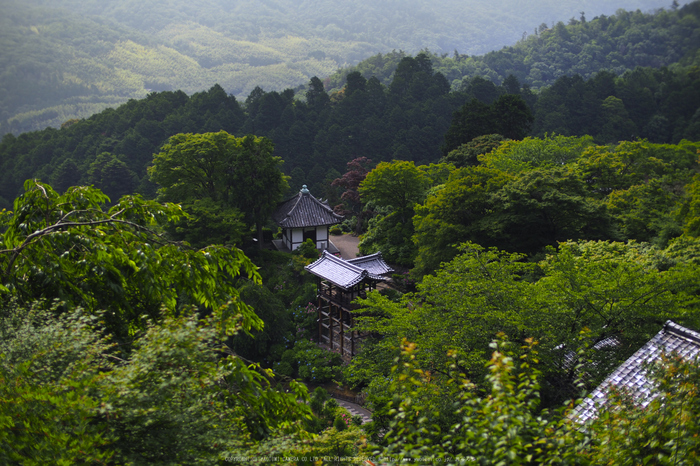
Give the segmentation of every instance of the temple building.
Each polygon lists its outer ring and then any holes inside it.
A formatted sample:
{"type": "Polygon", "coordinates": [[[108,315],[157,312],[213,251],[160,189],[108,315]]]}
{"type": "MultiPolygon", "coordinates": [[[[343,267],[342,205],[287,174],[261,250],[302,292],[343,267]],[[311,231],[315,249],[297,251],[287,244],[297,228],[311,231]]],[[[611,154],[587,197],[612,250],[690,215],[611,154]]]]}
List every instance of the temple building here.
{"type": "Polygon", "coordinates": [[[272,217],[278,226],[282,228],[282,239],[274,240],[273,243],[278,250],[287,251],[295,251],[305,240],[310,239],[316,244],[316,248],[323,251],[327,250],[335,255],[339,250],[330,242],[329,227],[343,221],[344,217],[335,213],[326,200],[322,201],[314,197],[304,185],[297,195],[279,204],[272,217]]]}
{"type": "Polygon", "coordinates": [[[570,417],[578,422],[582,423],[598,416],[598,412],[605,407],[608,401],[608,394],[612,387],[623,390],[641,406],[646,407],[655,397],[659,396],[659,391],[647,375],[650,365],[660,360],[664,353],[668,355],[676,354],[686,360],[700,364],[700,333],[668,320],[660,332],[616,369],[571,412],[570,417]]]}
{"type": "Polygon", "coordinates": [[[381,253],[377,253],[348,260],[337,257],[324,251],[319,259],[304,268],[317,277],[318,323],[319,344],[333,351],[338,352],[347,362],[359,352],[363,335],[353,329],[354,324],[352,311],[359,306],[351,302],[359,297],[365,297],[367,292],[376,289],[378,282],[386,280],[385,275],[393,271],[382,258],[381,253]]]}

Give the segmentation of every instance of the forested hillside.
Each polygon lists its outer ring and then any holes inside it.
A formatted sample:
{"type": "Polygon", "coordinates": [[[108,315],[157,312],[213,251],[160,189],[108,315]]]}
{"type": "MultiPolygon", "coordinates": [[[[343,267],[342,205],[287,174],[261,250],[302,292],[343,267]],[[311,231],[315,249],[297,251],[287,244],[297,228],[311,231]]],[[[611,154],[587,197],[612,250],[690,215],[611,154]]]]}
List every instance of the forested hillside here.
{"type": "MultiPolygon", "coordinates": [[[[600,15],[592,18],[583,14],[566,22],[551,23],[543,22],[514,45],[480,55],[463,54],[456,50],[449,54],[432,52],[432,59],[435,69],[446,76],[454,89],[459,89],[475,76],[482,76],[498,84],[511,75],[534,90],[553,84],[557,78],[577,74],[587,80],[602,69],[620,75],[637,67],[651,67],[658,68],[680,64],[684,66],[698,65],[700,61],[697,52],[700,42],[698,22],[699,8],[697,2],[681,9],[673,8],[651,15],[638,11],[618,10],[613,16],[600,15]]],[[[344,85],[344,77],[350,72],[359,71],[367,78],[375,76],[388,85],[396,65],[405,54],[395,51],[387,54],[379,54],[339,71],[329,78],[328,86],[332,89],[344,85]]]]}
{"type": "MultiPolygon", "coordinates": [[[[71,118],[86,117],[108,106],[115,106],[131,98],[144,98],[149,91],[182,90],[190,95],[218,83],[229,93],[244,98],[258,85],[271,92],[304,85],[312,76],[327,77],[341,67],[356,63],[373,54],[401,50],[413,54],[424,48],[439,54],[456,52],[465,58],[515,43],[525,35],[541,34],[545,23],[553,27],[560,21],[577,21],[581,14],[578,2],[549,0],[530,4],[482,0],[468,4],[454,0],[436,3],[422,0],[382,2],[360,0],[338,3],[327,0],[321,2],[278,0],[264,2],[194,1],[166,1],[142,2],[119,0],[104,2],[91,0],[29,1],[9,0],[0,5],[0,69],[0,133],[28,131],[58,125],[71,118]]],[[[671,6],[660,0],[620,0],[614,3],[598,0],[587,2],[587,17],[613,13],[618,8],[638,8],[644,12],[671,6]]],[[[449,76],[450,81],[478,73],[498,78],[468,61],[456,67],[461,75],[449,76]]],[[[540,68],[542,82],[575,64],[557,63],[552,70],[540,68]]],[[[509,71],[489,62],[489,66],[505,77],[509,71]]],[[[678,54],[670,54],[667,59],[676,60],[678,54]]],[[[677,31],[667,37],[674,41],[677,31]]]]}
{"type": "Polygon", "coordinates": [[[455,150],[448,160],[461,166],[475,161],[475,154],[460,153],[460,145],[475,137],[496,132],[512,138],[553,133],[574,136],[590,135],[597,144],[644,138],[655,143],[677,143],[684,139],[700,139],[700,77],[694,68],[663,69],[639,68],[620,77],[604,71],[587,80],[579,76],[559,78],[553,85],[536,94],[512,76],[500,86],[477,76],[459,91],[452,91],[443,74],[434,71],[429,55],[402,58],[388,88],[374,78],[367,80],[357,72],[351,74],[343,91],[329,95],[318,78],[313,78],[300,101],[291,89],[279,93],[256,88],[242,105],[219,86],[189,97],[181,91],[152,93],[146,99],[134,100],[114,110],[106,110],[85,120],[68,121],[62,128],[5,136],[0,143],[0,199],[5,207],[20,192],[23,180],[34,177],[50,182],[60,190],[78,183],[94,184],[115,198],[134,191],[153,198],[156,189],[145,173],[159,147],[175,134],[225,131],[240,136],[251,134],[270,137],[293,189],[307,183],[317,195],[337,201],[339,193],[329,185],[344,172],[348,162],[362,155],[376,162],[398,159],[431,164],[455,150]]]}

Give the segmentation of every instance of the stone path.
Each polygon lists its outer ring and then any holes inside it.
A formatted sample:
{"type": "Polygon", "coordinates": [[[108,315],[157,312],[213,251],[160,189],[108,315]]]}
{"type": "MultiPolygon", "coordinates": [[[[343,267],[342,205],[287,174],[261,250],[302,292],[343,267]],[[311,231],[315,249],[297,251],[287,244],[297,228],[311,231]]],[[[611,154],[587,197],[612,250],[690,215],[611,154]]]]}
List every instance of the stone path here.
{"type": "Polygon", "coordinates": [[[348,410],[351,415],[361,415],[363,424],[371,421],[371,412],[357,404],[346,401],[338,398],[334,398],[338,403],[342,407],[348,410]]]}
{"type": "Polygon", "coordinates": [[[336,236],[331,235],[330,240],[339,250],[342,258],[346,260],[357,258],[359,254],[359,250],[358,246],[359,242],[359,237],[354,236],[350,234],[346,234],[342,235],[336,236]]]}

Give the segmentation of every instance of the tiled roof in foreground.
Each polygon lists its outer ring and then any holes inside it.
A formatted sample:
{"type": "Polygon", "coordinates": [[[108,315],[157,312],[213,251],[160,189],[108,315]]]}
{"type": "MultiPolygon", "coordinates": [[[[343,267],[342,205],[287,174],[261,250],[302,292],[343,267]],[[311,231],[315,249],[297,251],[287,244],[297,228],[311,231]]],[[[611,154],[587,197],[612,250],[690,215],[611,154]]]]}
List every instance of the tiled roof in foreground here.
{"type": "Polygon", "coordinates": [[[327,202],[323,202],[311,195],[305,185],[301,191],[295,196],[279,204],[272,216],[274,221],[280,226],[284,228],[299,228],[328,225],[333,225],[341,222],[344,217],[335,213],[330,207],[327,202]]]}
{"type": "Polygon", "coordinates": [[[700,364],[700,333],[681,326],[669,320],[660,332],[621,365],[598,386],[572,413],[572,418],[581,423],[595,417],[599,408],[606,403],[608,388],[612,385],[619,387],[624,387],[631,396],[645,406],[655,397],[653,383],[647,379],[645,367],[648,363],[659,360],[662,353],[670,354],[674,353],[686,360],[694,360],[700,364]]]}
{"type": "Polygon", "coordinates": [[[344,289],[348,289],[359,283],[366,278],[377,280],[383,280],[382,274],[393,270],[385,263],[381,257],[381,253],[377,253],[346,261],[329,253],[325,250],[319,259],[305,267],[307,271],[344,289]]]}

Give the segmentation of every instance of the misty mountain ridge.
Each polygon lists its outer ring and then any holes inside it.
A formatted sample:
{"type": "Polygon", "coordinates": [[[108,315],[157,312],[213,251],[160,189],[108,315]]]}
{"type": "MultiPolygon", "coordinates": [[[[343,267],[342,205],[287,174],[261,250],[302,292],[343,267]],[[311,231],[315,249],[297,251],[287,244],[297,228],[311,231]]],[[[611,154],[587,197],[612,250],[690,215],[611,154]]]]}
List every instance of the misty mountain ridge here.
{"type": "Polygon", "coordinates": [[[18,132],[59,125],[69,119],[84,117],[134,98],[144,98],[149,92],[181,89],[190,95],[219,83],[229,93],[242,100],[257,86],[270,91],[305,85],[312,76],[327,77],[374,54],[400,50],[411,53],[426,49],[436,53],[482,54],[512,43],[535,31],[543,23],[553,25],[558,21],[579,18],[583,8],[588,16],[613,13],[617,8],[637,8],[647,11],[667,5],[657,0],[605,2],[544,1],[535,6],[501,0],[466,2],[450,0],[436,4],[421,0],[392,0],[379,3],[361,0],[347,2],[275,0],[257,2],[213,0],[160,0],[145,2],[130,0],[32,0],[21,2],[11,0],[2,7],[0,39],[4,53],[0,57],[0,118],[1,132],[18,132]]]}

